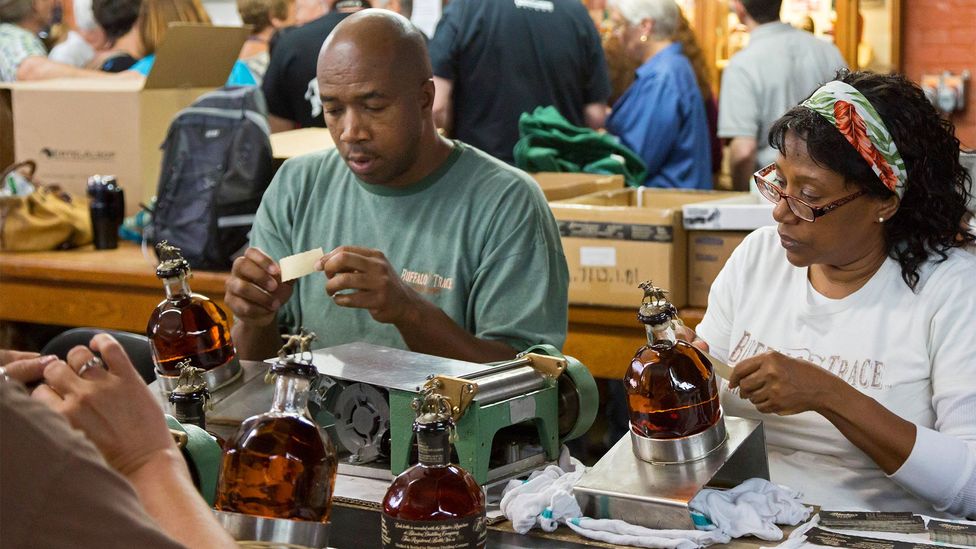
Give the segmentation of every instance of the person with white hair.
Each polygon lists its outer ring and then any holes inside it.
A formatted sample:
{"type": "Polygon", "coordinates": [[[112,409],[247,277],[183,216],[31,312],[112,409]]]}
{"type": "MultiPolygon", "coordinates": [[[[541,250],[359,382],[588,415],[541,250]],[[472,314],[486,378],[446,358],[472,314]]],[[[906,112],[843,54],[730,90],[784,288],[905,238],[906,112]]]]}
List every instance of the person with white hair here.
{"type": "Polygon", "coordinates": [[[612,0],[612,21],[618,25],[618,32],[626,55],[643,64],[636,70],[636,79],[614,106],[606,125],[607,130],[618,137],[647,163],[647,177],[643,184],[650,187],[710,189],[712,185],[709,134],[703,99],[697,83],[693,67],[683,52],[681,44],[672,41],[681,16],[675,0],[612,0]]]}
{"type": "Polygon", "coordinates": [[[66,39],[54,47],[47,58],[53,61],[83,68],[88,66],[93,60],[96,54],[96,50],[100,49],[106,41],[105,34],[96,22],[93,14],[92,0],[74,0],[73,5],[74,28],[69,31],[66,39]]]}

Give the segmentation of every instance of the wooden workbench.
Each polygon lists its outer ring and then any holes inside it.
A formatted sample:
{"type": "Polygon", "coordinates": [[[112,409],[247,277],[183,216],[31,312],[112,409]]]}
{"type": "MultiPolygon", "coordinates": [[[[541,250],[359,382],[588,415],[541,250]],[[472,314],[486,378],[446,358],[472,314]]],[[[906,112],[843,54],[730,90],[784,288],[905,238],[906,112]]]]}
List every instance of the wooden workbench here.
{"type": "MultiPolygon", "coordinates": [[[[165,295],[161,281],[155,277],[156,258],[153,251],[147,248],[145,258],[139,246],[123,240],[115,250],[95,250],[91,246],[65,251],[18,253],[0,253],[0,320],[71,326],[87,326],[125,330],[145,334],[148,318],[165,295]]],[[[190,283],[192,291],[206,295],[227,311],[223,303],[225,273],[194,271],[190,283]]]]}
{"type": "MultiPolygon", "coordinates": [[[[91,246],[67,251],[16,253],[0,253],[0,321],[14,321],[67,326],[88,326],[144,333],[149,316],[164,295],[162,284],[155,276],[155,256],[151,249],[145,250],[149,257],[144,257],[139,245],[123,240],[115,250],[94,250],[91,246]]],[[[595,306],[569,306],[569,332],[564,351],[589,367],[595,377],[620,379],[634,353],[646,340],[643,328],[636,319],[636,309],[623,309],[595,306]]],[[[189,284],[193,291],[211,297],[229,316],[230,312],[223,302],[224,285],[229,273],[194,271],[189,284]]],[[[702,310],[685,308],[681,316],[692,327],[700,321],[702,310]]]]}

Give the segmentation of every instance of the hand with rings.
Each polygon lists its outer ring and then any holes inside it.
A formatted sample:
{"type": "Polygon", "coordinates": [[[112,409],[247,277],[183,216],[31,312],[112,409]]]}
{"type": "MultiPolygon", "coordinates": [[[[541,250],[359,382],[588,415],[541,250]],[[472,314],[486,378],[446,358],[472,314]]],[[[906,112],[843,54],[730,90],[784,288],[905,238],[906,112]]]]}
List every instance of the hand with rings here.
{"type": "Polygon", "coordinates": [[[78,377],[83,377],[88,370],[92,368],[100,368],[107,371],[107,367],[104,362],[100,358],[96,356],[92,356],[92,358],[84,362],[80,367],[77,372],[78,377]]]}
{"type": "Polygon", "coordinates": [[[156,451],[174,448],[174,443],[166,424],[162,409],[118,342],[107,334],[98,334],[90,341],[90,348],[78,345],[69,351],[66,362],[57,361],[50,364],[43,370],[45,383],[36,389],[31,395],[64,415],[73,427],[82,431],[100,450],[110,465],[124,475],[128,475],[147,463],[156,451]],[[94,356],[95,351],[100,354],[101,358],[94,356]]]}

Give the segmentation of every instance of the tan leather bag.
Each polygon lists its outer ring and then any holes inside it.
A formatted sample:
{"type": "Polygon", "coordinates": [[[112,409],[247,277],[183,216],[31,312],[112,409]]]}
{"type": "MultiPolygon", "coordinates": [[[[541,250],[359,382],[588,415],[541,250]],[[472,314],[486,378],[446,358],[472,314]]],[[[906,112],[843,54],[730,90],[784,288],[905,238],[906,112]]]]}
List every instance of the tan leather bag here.
{"type": "Polygon", "coordinates": [[[71,248],[92,242],[92,231],[88,204],[85,198],[73,197],[56,186],[43,185],[34,179],[35,162],[29,160],[14,164],[7,168],[0,177],[0,184],[5,184],[8,175],[17,170],[35,185],[35,191],[27,196],[0,197],[0,251],[39,251],[71,248]]]}

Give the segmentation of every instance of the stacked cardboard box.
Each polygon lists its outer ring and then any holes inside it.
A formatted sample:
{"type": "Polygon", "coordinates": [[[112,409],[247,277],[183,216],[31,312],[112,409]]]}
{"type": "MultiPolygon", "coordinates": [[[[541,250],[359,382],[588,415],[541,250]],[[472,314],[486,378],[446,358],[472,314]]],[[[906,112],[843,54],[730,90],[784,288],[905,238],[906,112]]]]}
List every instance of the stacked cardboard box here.
{"type": "Polygon", "coordinates": [[[540,172],[530,174],[541,187],[548,201],[555,201],[568,199],[597,192],[621,189],[624,185],[624,179],[622,175],[601,175],[582,173],[540,172]]]}
{"type": "Polygon", "coordinates": [[[45,183],[56,184],[75,194],[84,194],[88,177],[95,174],[114,174],[126,192],[126,214],[136,213],[140,202],[147,202],[155,194],[161,162],[160,150],[172,118],[202,94],[224,84],[249,30],[245,28],[192,25],[173,25],[160,49],[148,78],[119,76],[88,79],[65,79],[7,84],[0,90],[0,157],[37,161],[37,177],[45,183]]]}
{"type": "Polygon", "coordinates": [[[738,195],[711,201],[684,205],[683,210],[683,224],[688,233],[688,305],[694,307],[706,307],[711,285],[734,250],[751,231],[762,226],[776,224],[771,215],[774,205],[758,195],[747,193],[735,193],[738,195]]]}
{"type": "Polygon", "coordinates": [[[569,300],[573,304],[633,307],[639,303],[642,295],[636,285],[645,280],[652,280],[656,285],[669,289],[673,303],[680,307],[687,303],[686,234],[682,220],[682,207],[686,204],[702,202],[736,195],[724,192],[626,188],[613,191],[601,192],[549,204],[559,225],[571,277],[569,300]]]}

